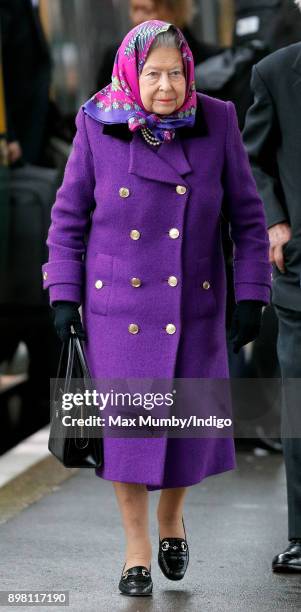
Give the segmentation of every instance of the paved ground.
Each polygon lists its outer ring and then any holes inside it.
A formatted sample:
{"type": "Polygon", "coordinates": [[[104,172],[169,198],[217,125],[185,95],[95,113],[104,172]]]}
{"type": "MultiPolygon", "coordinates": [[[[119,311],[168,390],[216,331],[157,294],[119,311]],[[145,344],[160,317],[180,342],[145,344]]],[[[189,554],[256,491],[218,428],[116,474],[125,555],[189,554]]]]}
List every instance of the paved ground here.
{"type": "MultiPolygon", "coordinates": [[[[155,519],[155,508],[159,494],[158,490],[150,493],[153,552],[152,572],[155,592],[151,598],[130,598],[118,593],[118,583],[124,559],[124,538],[111,483],[97,478],[92,470],[81,470],[74,473],[65,481],[47,490],[32,503],[0,525],[0,589],[70,590],[70,611],[93,612],[149,612],[236,612],[301,610],[301,575],[274,575],[270,570],[271,558],[287,546],[287,518],[284,467],[281,455],[256,456],[251,452],[238,452],[237,457],[239,466],[238,470],[208,478],[188,491],[184,516],[190,550],[190,563],[184,579],[177,583],[170,582],[161,574],[156,561],[158,540],[155,519]]],[[[48,606],[37,608],[43,610],[69,609],[48,606]]],[[[31,611],[35,608],[27,606],[22,609],[31,611]]]]}

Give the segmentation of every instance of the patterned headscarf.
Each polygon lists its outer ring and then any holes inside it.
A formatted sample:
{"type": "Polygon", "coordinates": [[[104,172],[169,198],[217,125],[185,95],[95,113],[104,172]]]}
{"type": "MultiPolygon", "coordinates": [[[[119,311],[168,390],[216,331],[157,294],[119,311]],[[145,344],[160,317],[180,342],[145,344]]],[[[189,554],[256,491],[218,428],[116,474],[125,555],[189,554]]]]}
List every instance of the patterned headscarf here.
{"type": "Polygon", "coordinates": [[[194,76],[194,62],[192,53],[185,38],[180,29],[176,28],[181,41],[181,46],[180,50],[185,71],[186,87],[186,93],[183,105],[172,114],[161,116],[146,110],[141,100],[139,86],[139,78],[151,46],[157,35],[168,30],[173,24],[157,20],[149,20],[133,28],[125,37],[117,51],[114,62],[111,83],[92,96],[84,105],[84,109],[97,120],[107,124],[114,123],[127,123],[130,130],[134,132],[142,127],[148,127],[161,142],[170,142],[175,136],[175,127],[194,126],[197,103],[194,76]]]}

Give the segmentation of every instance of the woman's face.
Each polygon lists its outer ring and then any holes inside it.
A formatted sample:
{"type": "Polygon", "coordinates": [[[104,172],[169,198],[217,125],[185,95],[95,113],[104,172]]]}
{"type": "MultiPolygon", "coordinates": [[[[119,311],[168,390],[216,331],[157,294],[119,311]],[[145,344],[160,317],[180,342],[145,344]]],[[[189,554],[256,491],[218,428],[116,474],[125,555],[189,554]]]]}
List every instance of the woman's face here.
{"type": "Polygon", "coordinates": [[[178,48],[160,47],[150,51],[139,78],[140,95],[144,108],[148,111],[160,115],[171,114],[183,105],[185,98],[186,86],[186,82],[181,53],[178,48]]]}
{"type": "Polygon", "coordinates": [[[173,22],[173,13],[168,8],[164,6],[164,2],[161,2],[160,5],[154,3],[153,0],[131,0],[130,5],[130,17],[134,27],[145,21],[149,20],[156,19],[169,22],[173,22]]]}

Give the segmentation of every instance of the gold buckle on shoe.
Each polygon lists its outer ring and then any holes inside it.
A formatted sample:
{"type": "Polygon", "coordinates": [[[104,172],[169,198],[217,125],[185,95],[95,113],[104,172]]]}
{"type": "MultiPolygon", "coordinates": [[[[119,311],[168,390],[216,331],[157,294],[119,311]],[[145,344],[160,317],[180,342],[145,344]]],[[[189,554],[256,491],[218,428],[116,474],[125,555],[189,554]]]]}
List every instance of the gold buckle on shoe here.
{"type": "MultiPolygon", "coordinates": [[[[143,575],[145,576],[149,576],[149,574],[148,570],[143,569],[141,570],[143,575]]],[[[122,579],[126,579],[128,577],[129,573],[127,570],[124,575],[123,574],[122,579]]]]}

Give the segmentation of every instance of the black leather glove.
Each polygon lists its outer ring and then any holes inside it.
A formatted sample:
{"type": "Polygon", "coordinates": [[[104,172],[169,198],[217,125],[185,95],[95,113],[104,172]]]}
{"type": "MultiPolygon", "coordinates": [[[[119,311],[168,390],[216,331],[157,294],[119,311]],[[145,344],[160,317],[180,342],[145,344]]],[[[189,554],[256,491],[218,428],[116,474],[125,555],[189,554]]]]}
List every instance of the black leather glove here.
{"type": "Polygon", "coordinates": [[[266,303],[256,300],[243,300],[237,303],[232,319],[229,339],[232,343],[234,353],[236,353],[246,344],[254,340],[258,337],[261,327],[262,307],[266,303]]]}
{"type": "Polygon", "coordinates": [[[52,305],[54,312],[54,324],[56,331],[62,342],[66,341],[69,339],[71,331],[71,325],[73,325],[75,331],[78,337],[83,340],[86,340],[86,335],[84,330],[82,326],[80,315],[78,310],[79,304],[74,302],[62,301],[55,301],[52,305]]]}

